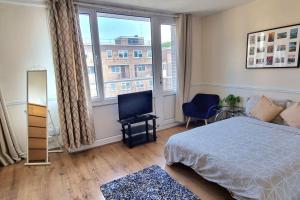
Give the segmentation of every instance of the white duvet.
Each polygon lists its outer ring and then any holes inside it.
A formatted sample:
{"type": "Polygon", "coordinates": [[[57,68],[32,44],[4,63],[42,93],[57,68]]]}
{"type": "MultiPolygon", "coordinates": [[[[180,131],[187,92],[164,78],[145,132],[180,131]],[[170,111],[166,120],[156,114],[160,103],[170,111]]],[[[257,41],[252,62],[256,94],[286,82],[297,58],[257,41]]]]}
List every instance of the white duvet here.
{"type": "Polygon", "coordinates": [[[168,141],[165,147],[165,156],[167,164],[180,163],[190,167],[207,180],[214,182],[228,189],[236,199],[282,200],[300,200],[300,129],[263,122],[255,119],[244,117],[236,117],[174,135],[168,141]]]}

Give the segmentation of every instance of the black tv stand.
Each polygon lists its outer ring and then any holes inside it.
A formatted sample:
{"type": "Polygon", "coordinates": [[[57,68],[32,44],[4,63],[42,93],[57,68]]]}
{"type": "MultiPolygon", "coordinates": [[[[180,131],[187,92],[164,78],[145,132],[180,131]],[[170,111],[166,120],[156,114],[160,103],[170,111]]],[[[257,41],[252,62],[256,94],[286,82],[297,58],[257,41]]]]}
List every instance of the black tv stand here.
{"type": "Polygon", "coordinates": [[[156,141],[156,120],[158,117],[154,115],[150,114],[146,114],[144,115],[140,115],[125,119],[119,120],[118,121],[122,126],[122,131],[123,143],[127,144],[130,148],[137,145],[152,141],[156,141]],[[135,124],[141,123],[144,122],[144,124],[134,125],[135,124]],[[149,124],[149,121],[152,121],[152,124],[149,124]]]}

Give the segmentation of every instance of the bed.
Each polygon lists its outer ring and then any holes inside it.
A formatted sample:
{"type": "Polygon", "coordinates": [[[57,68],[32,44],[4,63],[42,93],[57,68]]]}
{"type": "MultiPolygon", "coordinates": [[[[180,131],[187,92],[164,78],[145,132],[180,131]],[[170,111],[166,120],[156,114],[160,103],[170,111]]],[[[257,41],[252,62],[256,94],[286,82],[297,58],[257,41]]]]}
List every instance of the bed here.
{"type": "Polygon", "coordinates": [[[180,133],[170,137],[165,147],[165,156],[167,164],[180,163],[190,167],[205,179],[216,183],[227,189],[235,199],[282,200],[300,200],[300,129],[264,122],[248,117],[235,117],[180,133]]]}

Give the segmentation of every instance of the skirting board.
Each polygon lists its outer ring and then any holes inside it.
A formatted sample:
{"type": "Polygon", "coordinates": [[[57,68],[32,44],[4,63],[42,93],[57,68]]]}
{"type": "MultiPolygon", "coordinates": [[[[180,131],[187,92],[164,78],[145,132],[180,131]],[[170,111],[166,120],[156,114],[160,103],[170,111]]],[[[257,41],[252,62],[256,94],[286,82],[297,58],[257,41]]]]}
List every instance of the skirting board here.
{"type": "MultiPolygon", "coordinates": [[[[101,146],[112,143],[118,142],[122,140],[122,135],[117,135],[115,136],[114,136],[97,140],[94,143],[90,145],[81,146],[80,148],[73,150],[69,150],[69,153],[74,153],[87,150],[101,146]]],[[[176,123],[167,124],[159,127],[158,130],[158,131],[166,129],[180,125],[182,123],[178,123],[174,122],[176,123]]]]}

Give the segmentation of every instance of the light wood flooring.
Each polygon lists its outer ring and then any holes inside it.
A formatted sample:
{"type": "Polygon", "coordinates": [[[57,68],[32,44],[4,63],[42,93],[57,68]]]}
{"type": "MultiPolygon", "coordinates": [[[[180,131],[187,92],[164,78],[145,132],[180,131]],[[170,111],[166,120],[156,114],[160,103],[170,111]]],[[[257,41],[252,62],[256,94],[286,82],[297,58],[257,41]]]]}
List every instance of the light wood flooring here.
{"type": "Polygon", "coordinates": [[[74,154],[60,153],[50,154],[50,160],[52,164],[49,166],[24,166],[24,161],[15,165],[4,167],[0,167],[0,199],[11,200],[19,199],[26,200],[78,200],[82,199],[95,200],[105,199],[100,191],[100,185],[155,164],[159,165],[169,173],[173,178],[196,194],[203,200],[223,200],[231,199],[229,194],[226,190],[215,184],[207,182],[198,175],[191,169],[181,165],[177,165],[170,167],[165,165],[165,161],[163,152],[164,145],[170,136],[186,129],[183,127],[177,127],[158,132],[158,139],[156,143],[150,143],[130,149],[121,142],[116,143],[103,146],[84,152],[74,154]]]}

